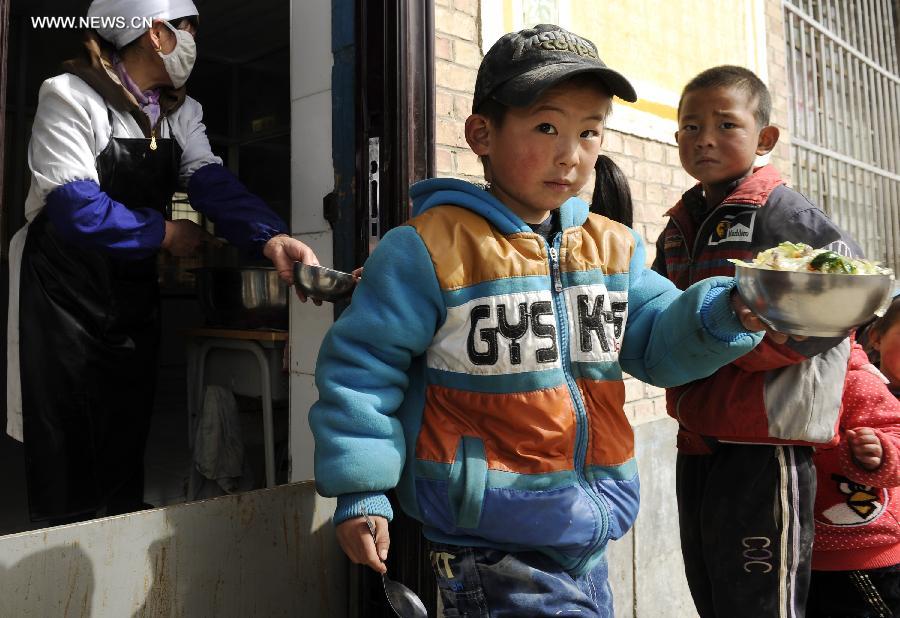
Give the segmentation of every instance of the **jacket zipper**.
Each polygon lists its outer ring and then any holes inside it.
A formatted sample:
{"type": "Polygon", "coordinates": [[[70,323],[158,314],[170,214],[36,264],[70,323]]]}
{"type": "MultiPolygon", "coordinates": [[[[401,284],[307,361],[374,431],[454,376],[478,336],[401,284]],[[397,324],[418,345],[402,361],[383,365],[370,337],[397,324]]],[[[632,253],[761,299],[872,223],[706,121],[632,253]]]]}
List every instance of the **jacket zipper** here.
{"type": "Polygon", "coordinates": [[[596,540],[587,547],[575,570],[582,569],[588,558],[599,544],[601,539],[605,539],[608,533],[608,512],[602,496],[593,491],[584,474],[588,441],[587,416],[581,396],[565,357],[569,346],[568,340],[569,334],[567,313],[561,280],[559,260],[559,247],[561,243],[561,232],[554,235],[553,244],[549,245],[550,267],[553,286],[553,300],[559,337],[559,353],[563,372],[570,395],[573,401],[576,415],[576,448],[574,460],[576,478],[583,491],[590,497],[600,516],[601,530],[596,540]]]}
{"type": "Polygon", "coordinates": [[[558,259],[559,255],[556,246],[550,246],[549,249],[551,274],[555,292],[558,293],[562,292],[562,288],[558,259]]]}

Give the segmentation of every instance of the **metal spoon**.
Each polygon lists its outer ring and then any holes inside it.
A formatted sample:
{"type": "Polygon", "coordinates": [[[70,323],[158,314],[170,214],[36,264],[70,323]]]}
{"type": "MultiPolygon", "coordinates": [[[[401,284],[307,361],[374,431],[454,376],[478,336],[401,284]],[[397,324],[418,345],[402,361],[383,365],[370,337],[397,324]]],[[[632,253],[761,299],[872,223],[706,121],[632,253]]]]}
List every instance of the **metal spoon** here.
{"type": "MultiPolygon", "coordinates": [[[[401,618],[428,618],[428,614],[422,601],[414,592],[404,585],[388,578],[386,574],[381,574],[386,597],[394,613],[401,618]]],[[[376,527],[369,517],[363,505],[361,510],[373,540],[377,548],[376,527]]]]}

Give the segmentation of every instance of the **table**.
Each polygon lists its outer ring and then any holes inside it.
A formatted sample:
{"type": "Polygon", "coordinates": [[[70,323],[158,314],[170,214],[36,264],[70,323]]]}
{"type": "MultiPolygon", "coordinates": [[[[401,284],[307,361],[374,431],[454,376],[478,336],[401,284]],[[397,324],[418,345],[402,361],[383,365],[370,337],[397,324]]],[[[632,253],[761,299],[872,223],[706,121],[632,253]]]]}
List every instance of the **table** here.
{"type": "Polygon", "coordinates": [[[284,351],[288,338],[288,331],[243,330],[212,328],[199,328],[185,331],[188,369],[187,381],[188,395],[188,433],[189,445],[193,454],[196,428],[207,383],[216,384],[229,387],[236,394],[261,398],[262,406],[266,485],[269,489],[275,485],[275,466],[272,401],[288,398],[288,377],[282,370],[284,351]]]}

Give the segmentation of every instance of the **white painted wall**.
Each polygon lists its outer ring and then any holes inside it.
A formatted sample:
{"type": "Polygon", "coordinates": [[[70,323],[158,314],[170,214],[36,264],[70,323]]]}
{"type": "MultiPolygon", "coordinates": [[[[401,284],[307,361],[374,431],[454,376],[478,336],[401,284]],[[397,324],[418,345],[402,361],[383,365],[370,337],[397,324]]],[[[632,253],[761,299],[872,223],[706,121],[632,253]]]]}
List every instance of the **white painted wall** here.
{"type": "MultiPolygon", "coordinates": [[[[322,200],[334,187],[334,173],[332,159],[332,102],[331,79],[332,59],[331,36],[331,3],[291,0],[291,152],[292,234],[313,248],[322,264],[330,267],[333,263],[333,236],[330,226],[323,216],[322,200]]],[[[317,307],[310,302],[301,303],[294,297],[291,308],[290,345],[290,450],[292,461],[292,482],[313,479],[313,443],[307,420],[308,409],[318,399],[313,377],[317,353],[325,333],[333,321],[333,307],[329,302],[317,307]]]]}

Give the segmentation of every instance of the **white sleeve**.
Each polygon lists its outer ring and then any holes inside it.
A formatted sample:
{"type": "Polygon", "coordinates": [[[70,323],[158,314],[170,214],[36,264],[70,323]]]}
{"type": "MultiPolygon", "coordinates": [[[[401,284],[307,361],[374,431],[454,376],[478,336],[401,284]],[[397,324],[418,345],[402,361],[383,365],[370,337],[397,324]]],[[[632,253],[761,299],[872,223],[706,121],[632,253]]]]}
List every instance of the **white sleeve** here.
{"type": "Polygon", "coordinates": [[[47,80],[42,84],[28,149],[28,162],[32,177],[26,213],[30,217],[44,205],[46,195],[61,185],[77,180],[92,180],[97,183],[96,155],[99,141],[105,145],[109,124],[106,106],[95,92],[81,80],[71,75],[61,75],[47,80]]]}
{"type": "Polygon", "coordinates": [[[170,116],[173,135],[183,151],[180,166],[179,178],[181,186],[186,188],[192,174],[202,167],[211,163],[222,164],[222,159],[212,153],[205,126],[202,121],[203,113],[201,103],[190,97],[186,97],[184,102],[175,113],[170,116]]]}

